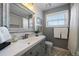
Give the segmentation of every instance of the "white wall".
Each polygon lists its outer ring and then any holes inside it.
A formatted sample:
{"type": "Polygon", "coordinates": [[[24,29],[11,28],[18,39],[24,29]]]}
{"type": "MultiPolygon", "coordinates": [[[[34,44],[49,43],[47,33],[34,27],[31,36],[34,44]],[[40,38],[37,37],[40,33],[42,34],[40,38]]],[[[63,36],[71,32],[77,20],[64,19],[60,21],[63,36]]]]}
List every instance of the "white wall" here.
{"type": "Polygon", "coordinates": [[[69,38],[68,47],[73,55],[75,55],[75,54],[77,48],[77,44],[79,43],[77,43],[78,39],[78,35],[77,37],[78,31],[78,16],[79,18],[78,13],[79,13],[78,10],[78,6],[79,4],[78,4],[74,3],[76,4],[71,4],[71,16],[70,27],[70,31],[69,38]]]}
{"type": "Polygon", "coordinates": [[[34,9],[35,15],[34,14],[35,20],[35,29],[36,31],[38,27],[36,26],[38,26],[37,22],[36,22],[38,17],[39,17],[41,22],[43,20],[43,16],[42,12],[39,8],[35,7],[34,9]]]}
{"type": "Polygon", "coordinates": [[[41,10],[35,5],[34,6],[33,4],[32,9],[29,10],[32,10],[35,14],[34,15],[35,21],[34,19],[35,23],[34,21],[35,25],[35,31],[38,27],[36,26],[38,25],[36,21],[39,16],[41,22],[42,19],[43,21],[43,15],[41,10]]]}

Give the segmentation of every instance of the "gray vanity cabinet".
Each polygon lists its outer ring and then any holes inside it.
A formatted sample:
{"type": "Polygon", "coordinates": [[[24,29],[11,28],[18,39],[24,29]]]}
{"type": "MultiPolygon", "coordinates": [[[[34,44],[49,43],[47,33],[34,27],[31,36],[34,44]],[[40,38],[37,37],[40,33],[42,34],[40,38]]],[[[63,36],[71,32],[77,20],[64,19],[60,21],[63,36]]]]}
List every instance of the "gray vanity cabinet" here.
{"type": "Polygon", "coordinates": [[[33,47],[28,51],[23,54],[22,56],[41,56],[45,55],[45,41],[44,40],[42,41],[33,47]]]}

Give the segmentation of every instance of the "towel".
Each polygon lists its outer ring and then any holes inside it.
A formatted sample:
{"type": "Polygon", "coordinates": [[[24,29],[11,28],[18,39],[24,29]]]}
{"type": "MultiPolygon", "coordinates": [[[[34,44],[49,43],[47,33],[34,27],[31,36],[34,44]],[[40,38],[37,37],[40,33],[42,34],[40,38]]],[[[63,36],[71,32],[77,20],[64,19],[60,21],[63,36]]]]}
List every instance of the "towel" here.
{"type": "Polygon", "coordinates": [[[5,27],[0,27],[0,43],[2,43],[12,38],[11,37],[11,36],[7,28],[5,27]]]}

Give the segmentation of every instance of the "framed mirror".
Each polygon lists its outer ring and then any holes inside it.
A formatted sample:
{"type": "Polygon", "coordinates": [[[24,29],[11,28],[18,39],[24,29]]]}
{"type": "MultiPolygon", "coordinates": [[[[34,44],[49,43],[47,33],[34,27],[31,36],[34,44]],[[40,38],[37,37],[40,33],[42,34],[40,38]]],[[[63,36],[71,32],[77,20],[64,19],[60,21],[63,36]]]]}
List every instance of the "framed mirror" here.
{"type": "Polygon", "coordinates": [[[33,31],[34,29],[33,21],[32,17],[34,13],[30,10],[20,3],[11,3],[10,5],[9,3],[10,8],[9,12],[10,10],[9,15],[9,29],[26,29],[28,31],[33,31]]]}

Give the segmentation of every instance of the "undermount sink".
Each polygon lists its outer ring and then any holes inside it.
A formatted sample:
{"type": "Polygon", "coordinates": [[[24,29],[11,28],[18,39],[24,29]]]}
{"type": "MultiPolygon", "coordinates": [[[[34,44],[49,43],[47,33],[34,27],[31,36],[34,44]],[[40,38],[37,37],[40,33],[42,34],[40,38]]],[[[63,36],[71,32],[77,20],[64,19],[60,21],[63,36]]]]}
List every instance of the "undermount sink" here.
{"type": "Polygon", "coordinates": [[[22,42],[26,45],[28,45],[34,42],[35,40],[36,39],[32,40],[34,39],[30,39],[26,38],[28,39],[23,39],[19,41],[24,41],[22,42]]]}
{"type": "Polygon", "coordinates": [[[31,37],[27,39],[26,39],[25,43],[28,44],[28,45],[33,43],[37,41],[36,37],[31,37]]]}
{"type": "Polygon", "coordinates": [[[20,42],[20,46],[22,43],[23,45],[28,46],[32,45],[36,42],[39,41],[39,35],[38,37],[34,36],[33,37],[29,37],[25,39],[17,40],[16,42],[12,42],[15,43],[17,42],[18,45],[20,42]],[[25,44],[23,44],[23,43],[24,43],[25,44]]]}

